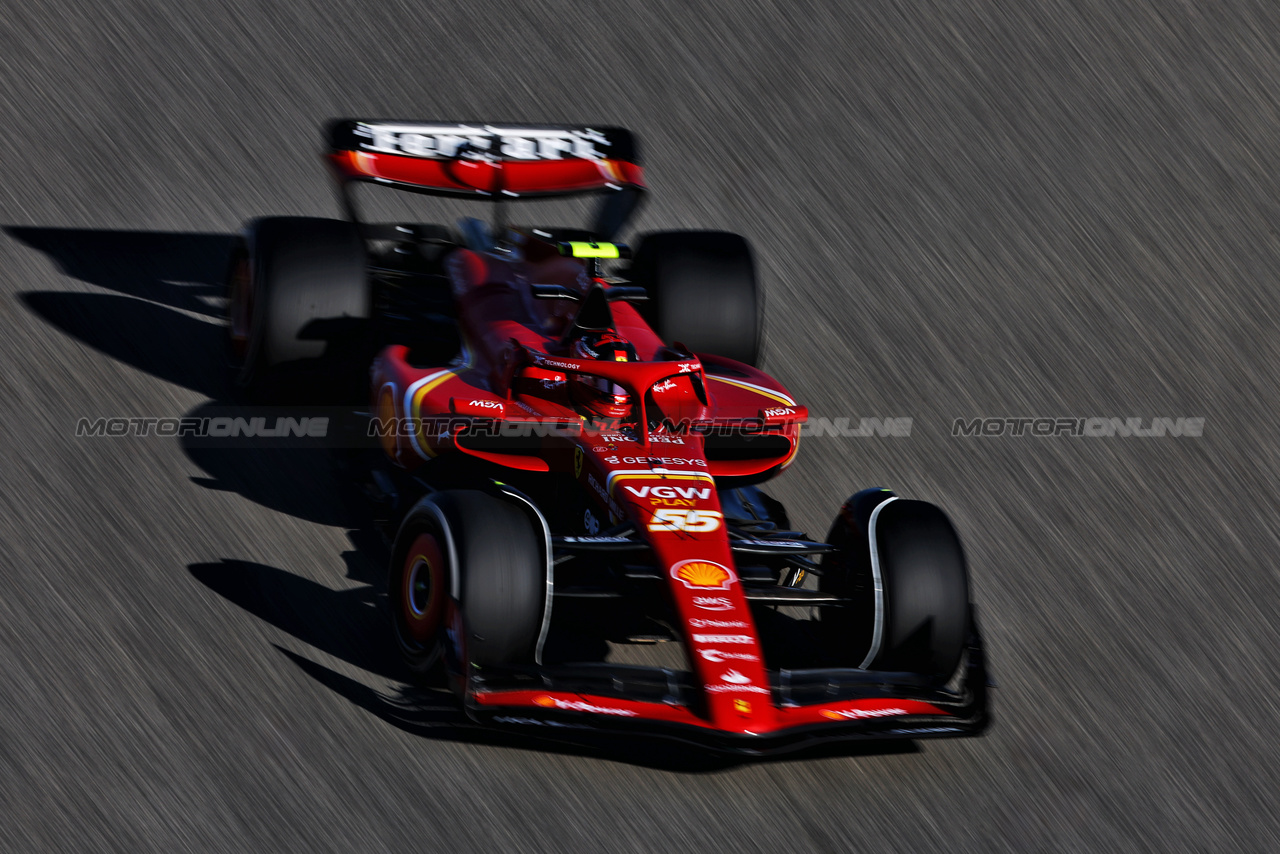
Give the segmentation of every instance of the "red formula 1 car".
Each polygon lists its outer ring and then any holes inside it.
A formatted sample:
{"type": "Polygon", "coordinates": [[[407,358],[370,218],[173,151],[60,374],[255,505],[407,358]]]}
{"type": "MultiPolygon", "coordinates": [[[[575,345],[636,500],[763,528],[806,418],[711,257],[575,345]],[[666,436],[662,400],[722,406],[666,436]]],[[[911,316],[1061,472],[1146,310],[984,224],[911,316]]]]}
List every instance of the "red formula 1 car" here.
{"type": "Polygon", "coordinates": [[[790,529],[785,510],[756,487],[792,463],[807,410],[754,364],[759,352],[758,292],[751,253],[743,238],[723,232],[671,231],[643,235],[634,254],[614,240],[645,193],[633,135],[619,128],[342,120],[329,125],[326,157],[341,189],[349,220],[268,219],[251,222],[235,249],[230,275],[230,341],[236,384],[249,393],[335,400],[354,393],[371,404],[370,432],[379,448],[367,474],[380,514],[394,533],[388,597],[395,637],[409,668],[422,675],[442,661],[469,717],[497,726],[557,731],[586,728],[661,734],[735,752],[756,753],[836,739],[974,735],[987,726],[986,674],[960,543],[941,510],[878,488],[856,493],[841,508],[824,543],[790,529]],[[497,225],[466,217],[456,230],[437,225],[373,225],[358,217],[355,189],[368,184],[495,203],[497,225]],[[598,202],[589,229],[505,225],[508,202],[579,195],[598,202]]]}

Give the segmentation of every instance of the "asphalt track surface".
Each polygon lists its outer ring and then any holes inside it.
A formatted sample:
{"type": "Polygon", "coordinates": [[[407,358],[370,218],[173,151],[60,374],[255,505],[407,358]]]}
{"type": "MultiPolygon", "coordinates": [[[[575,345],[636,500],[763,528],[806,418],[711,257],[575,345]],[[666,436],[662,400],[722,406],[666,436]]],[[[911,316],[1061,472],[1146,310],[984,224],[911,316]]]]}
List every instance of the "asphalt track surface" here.
{"type": "Polygon", "coordinates": [[[67,3],[8,3],[0,23],[0,427],[0,849],[66,851],[1268,850],[1280,845],[1273,795],[1280,784],[1276,500],[1280,463],[1273,402],[1280,367],[1278,9],[1274,3],[975,2],[769,3],[67,3]],[[217,290],[227,237],[248,216],[336,212],[317,157],[319,122],[337,115],[620,123],[642,134],[654,195],[638,226],[733,228],[755,242],[768,291],[768,368],[819,416],[914,418],[910,438],[813,439],[772,490],[818,535],[845,494],[875,484],[940,503],[965,539],[996,678],[996,725],[985,738],[886,751],[850,749],[740,765],[650,746],[564,747],[470,731],[447,705],[407,704],[377,592],[384,569],[325,465],[302,453],[196,453],[175,439],[74,439],[78,416],[187,416],[221,397],[217,290]],[[953,419],[978,417],[1205,417],[1201,438],[953,438],[953,419]]]}

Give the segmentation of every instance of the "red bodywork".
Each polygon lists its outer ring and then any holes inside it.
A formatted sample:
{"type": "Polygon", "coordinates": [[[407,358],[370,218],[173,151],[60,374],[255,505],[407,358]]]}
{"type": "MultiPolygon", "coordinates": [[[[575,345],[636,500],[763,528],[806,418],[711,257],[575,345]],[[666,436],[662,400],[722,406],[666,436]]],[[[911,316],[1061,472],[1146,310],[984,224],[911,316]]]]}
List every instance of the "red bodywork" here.
{"type": "MultiPolygon", "coordinates": [[[[387,347],[374,363],[373,376],[378,417],[423,421],[419,427],[384,439],[384,448],[394,463],[409,470],[442,453],[463,453],[521,470],[571,473],[611,524],[630,519],[651,545],[659,566],[665,567],[671,598],[682,621],[693,671],[707,691],[705,721],[685,709],[655,705],[644,715],[706,725],[735,733],[761,733],[785,725],[770,699],[770,688],[749,607],[737,578],[717,494],[717,478],[763,478],[786,467],[794,457],[805,412],[776,381],[752,367],[710,356],[691,358],[666,347],[628,303],[611,303],[617,331],[635,345],[640,362],[602,362],[576,359],[556,354],[576,302],[532,298],[528,283],[564,285],[584,295],[593,286],[609,288],[607,280],[590,278],[582,261],[561,257],[553,245],[529,237],[517,253],[481,253],[458,249],[448,264],[463,342],[463,359],[454,366],[423,368],[410,365],[406,346],[387,347]],[[772,441],[773,454],[746,460],[708,461],[703,433],[594,428],[570,404],[566,382],[574,372],[605,377],[628,388],[634,400],[652,399],[673,422],[705,428],[755,423],[772,441]],[[535,453],[510,453],[470,447],[462,432],[477,420],[555,424],[564,429],[540,440],[535,453]],[[697,382],[705,387],[705,405],[694,388],[697,382]]],[[[476,696],[480,704],[544,705],[557,699],[544,693],[476,696]]],[[[588,705],[622,708],[617,701],[595,698],[588,705]]]]}

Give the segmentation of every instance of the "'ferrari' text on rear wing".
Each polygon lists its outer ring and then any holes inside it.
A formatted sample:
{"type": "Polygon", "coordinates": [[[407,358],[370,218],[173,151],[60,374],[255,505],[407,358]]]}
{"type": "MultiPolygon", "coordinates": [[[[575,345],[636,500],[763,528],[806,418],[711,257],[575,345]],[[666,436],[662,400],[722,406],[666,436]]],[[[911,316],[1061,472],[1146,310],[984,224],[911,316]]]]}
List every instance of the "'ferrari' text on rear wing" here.
{"type": "Polygon", "coordinates": [[[540,197],[643,188],[643,175],[633,134],[619,127],[428,122],[342,119],[328,125],[328,157],[341,181],[368,181],[431,194],[473,197],[540,197]]]}

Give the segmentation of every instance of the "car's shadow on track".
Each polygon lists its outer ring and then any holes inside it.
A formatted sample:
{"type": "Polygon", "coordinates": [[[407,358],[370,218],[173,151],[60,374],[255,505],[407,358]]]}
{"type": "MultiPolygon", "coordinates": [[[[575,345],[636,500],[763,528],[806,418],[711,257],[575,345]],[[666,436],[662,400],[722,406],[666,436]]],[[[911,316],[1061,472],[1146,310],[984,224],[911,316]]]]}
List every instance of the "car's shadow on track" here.
{"type": "MultiPolygon", "coordinates": [[[[368,508],[351,484],[340,475],[336,452],[325,445],[330,441],[283,440],[255,441],[251,439],[229,440],[187,435],[181,439],[183,451],[206,474],[190,478],[194,484],[208,489],[235,493],[257,504],[297,518],[323,525],[361,529],[372,524],[368,508]]],[[[248,408],[211,400],[191,410],[185,417],[203,419],[265,414],[268,422],[274,423],[276,416],[294,413],[294,409],[248,408]]],[[[334,433],[341,414],[330,417],[334,433]]]]}
{"type": "Polygon", "coordinates": [[[220,325],[223,276],[231,235],[18,227],[5,227],[7,235],[49,256],[64,274],[113,292],[39,291],[21,293],[20,298],[33,313],[77,340],[115,359],[170,382],[216,398],[225,394],[220,325]]]}
{"type": "MultiPolygon", "coordinates": [[[[247,561],[225,559],[217,563],[193,564],[187,568],[194,578],[230,602],[319,651],[384,679],[401,680],[407,676],[393,647],[388,623],[378,601],[385,564],[377,560],[376,553],[383,550],[379,544],[344,552],[348,580],[359,582],[362,586],[338,590],[281,569],[247,561]]],[[[362,532],[352,532],[353,544],[364,539],[362,532]]]]}
{"type": "MultiPolygon", "coordinates": [[[[26,291],[18,296],[32,313],[72,338],[126,365],[211,399],[181,417],[202,418],[225,414],[232,404],[225,360],[224,277],[233,235],[22,227],[4,227],[5,234],[47,255],[63,274],[111,292],[26,291]]],[[[192,482],[205,488],[236,493],[259,505],[320,524],[355,526],[359,519],[332,481],[329,456],[322,448],[269,446],[249,442],[234,447],[185,436],[179,440],[185,453],[206,475],[193,477],[192,482]]],[[[171,412],[103,413],[147,417],[179,416],[171,412]]]]}

